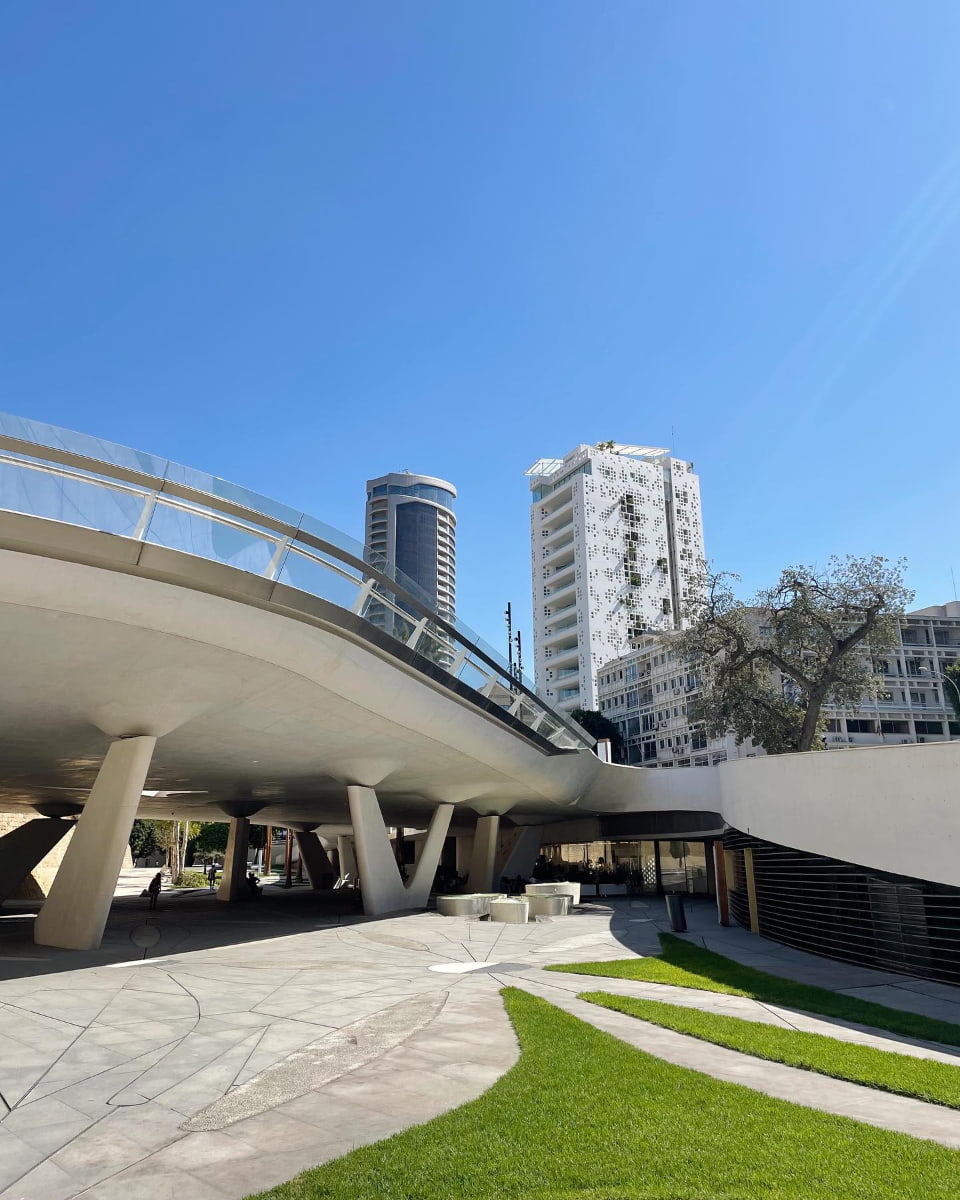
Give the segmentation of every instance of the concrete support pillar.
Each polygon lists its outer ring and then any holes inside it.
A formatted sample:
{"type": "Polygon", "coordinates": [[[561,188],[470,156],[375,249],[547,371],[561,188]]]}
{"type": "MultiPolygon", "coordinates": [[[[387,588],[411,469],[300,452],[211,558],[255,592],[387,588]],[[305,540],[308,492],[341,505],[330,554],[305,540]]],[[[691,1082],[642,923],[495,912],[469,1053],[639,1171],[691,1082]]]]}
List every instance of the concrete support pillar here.
{"type": "Polygon", "coordinates": [[[440,805],[434,813],[419,861],[408,884],[403,883],[374,789],[350,784],[347,789],[364,909],[367,916],[425,906],[443,846],[453,809],[453,805],[440,805]]]}
{"type": "Polygon", "coordinates": [[[244,816],[236,816],[231,818],[221,880],[217,893],[217,901],[238,901],[247,894],[246,878],[248,873],[248,859],[250,819],[244,816]]]}
{"type": "Polygon", "coordinates": [[[374,789],[350,784],[347,791],[357,862],[361,884],[364,912],[369,916],[397,910],[398,890],[402,885],[395,857],[374,789]]]}
{"type": "Polygon", "coordinates": [[[412,876],[404,889],[413,907],[424,907],[427,902],[439,864],[454,808],[454,805],[439,805],[433,815],[424,840],[420,849],[412,876]]]}
{"type": "Polygon", "coordinates": [[[95,949],[99,946],[157,739],[153,736],[143,735],[114,741],[109,747],[50,892],[35,922],[34,939],[37,944],[74,949],[95,949]]]}
{"type": "Polygon", "coordinates": [[[315,832],[296,831],[295,836],[303,866],[306,871],[311,887],[315,890],[332,887],[334,879],[334,870],[327,853],[315,832]]]}
{"type": "Polygon", "coordinates": [[[478,817],[475,830],[471,863],[467,886],[469,892],[487,893],[494,890],[494,871],[500,820],[498,815],[478,817]]]}
{"type": "Polygon", "coordinates": [[[355,849],[354,838],[347,835],[340,835],[337,840],[339,864],[339,877],[344,878],[349,876],[351,880],[356,878],[358,871],[355,849]]]}
{"type": "Polygon", "coordinates": [[[502,848],[495,871],[495,885],[499,886],[500,877],[511,879],[521,876],[526,880],[532,875],[541,846],[543,826],[534,825],[517,827],[511,831],[509,841],[502,848]]]}
{"type": "Polygon", "coordinates": [[[37,817],[19,826],[0,838],[0,904],[18,890],[34,869],[70,830],[74,828],[74,821],[57,818],[37,817]]]}

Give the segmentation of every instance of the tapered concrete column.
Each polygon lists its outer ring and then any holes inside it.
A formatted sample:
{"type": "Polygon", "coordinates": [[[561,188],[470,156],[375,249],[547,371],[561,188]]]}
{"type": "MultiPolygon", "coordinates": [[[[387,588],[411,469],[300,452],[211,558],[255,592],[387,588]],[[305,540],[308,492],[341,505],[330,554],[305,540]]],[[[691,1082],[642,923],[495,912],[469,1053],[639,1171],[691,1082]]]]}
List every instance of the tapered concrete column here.
{"type": "Polygon", "coordinates": [[[355,850],[354,839],[347,835],[340,835],[337,840],[337,844],[339,863],[339,877],[343,878],[348,876],[352,879],[357,877],[358,871],[355,850]]]}
{"type": "Polygon", "coordinates": [[[396,861],[374,789],[350,784],[347,790],[357,861],[361,884],[364,912],[369,916],[397,910],[398,890],[403,887],[396,861]]]}
{"type": "Polygon", "coordinates": [[[423,908],[427,903],[440,860],[454,808],[454,805],[439,805],[433,815],[417,859],[413,874],[404,889],[410,906],[423,908]]]}
{"type": "Polygon", "coordinates": [[[231,817],[222,876],[217,892],[217,901],[236,901],[247,894],[246,878],[248,871],[248,859],[250,819],[244,816],[231,817]]]}
{"type": "Polygon", "coordinates": [[[429,895],[452,814],[453,805],[440,805],[434,812],[417,866],[409,883],[404,887],[375,791],[371,788],[349,785],[347,790],[365,914],[372,915],[424,906],[429,895]]]}
{"type": "Polygon", "coordinates": [[[469,892],[487,893],[494,890],[494,872],[500,820],[498,815],[478,817],[475,830],[471,863],[467,886],[469,892]]]}
{"type": "Polygon", "coordinates": [[[95,949],[99,946],[157,739],[152,736],[144,735],[114,741],[109,747],[50,892],[35,922],[34,939],[37,944],[76,949],[95,949]]]}
{"type": "Polygon", "coordinates": [[[16,892],[35,868],[68,832],[74,828],[74,821],[55,818],[37,817],[12,830],[0,839],[0,903],[16,892]]]}
{"type": "Polygon", "coordinates": [[[334,870],[326,851],[316,833],[296,831],[295,836],[301,859],[311,885],[314,890],[333,886],[334,870]]]}
{"type": "Polygon", "coordinates": [[[515,878],[519,876],[527,879],[532,875],[541,846],[543,826],[533,825],[518,827],[511,831],[510,843],[501,849],[500,861],[495,870],[496,882],[499,887],[499,877],[515,878]]]}

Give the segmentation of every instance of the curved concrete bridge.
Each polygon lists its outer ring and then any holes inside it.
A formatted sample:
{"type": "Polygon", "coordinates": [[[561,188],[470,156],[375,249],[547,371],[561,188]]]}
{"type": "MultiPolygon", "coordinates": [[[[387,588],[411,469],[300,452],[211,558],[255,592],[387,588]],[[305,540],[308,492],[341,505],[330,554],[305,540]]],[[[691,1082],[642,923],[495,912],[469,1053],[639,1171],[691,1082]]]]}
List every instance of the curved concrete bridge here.
{"type": "Polygon", "coordinates": [[[209,475],[110,443],[10,416],[0,416],[0,810],[41,813],[44,828],[0,854],[6,879],[39,860],[66,817],[79,817],[62,866],[36,924],[37,941],[85,949],[98,945],[134,817],[233,820],[223,897],[242,889],[249,818],[297,829],[307,868],[324,854],[314,831],[353,833],[368,914],[423,906],[449,829],[469,827],[474,835],[471,888],[491,889],[499,818],[509,813],[519,848],[540,844],[522,828],[601,814],[636,812],[683,814],[715,831],[722,821],[785,844],[947,883],[959,882],[955,811],[943,808],[943,780],[959,768],[958,743],[752,760],[693,770],[653,771],[600,763],[588,734],[544,701],[465,625],[445,621],[415,584],[368,561],[362,546],[313,518],[209,475]],[[393,859],[387,825],[429,829],[413,878],[404,886],[393,859]],[[902,828],[922,817],[943,834],[933,848],[913,849],[902,828]],[[904,787],[912,797],[909,815],[900,810],[904,787]]]}
{"type": "MultiPolygon", "coordinates": [[[[362,547],[320,522],[218,479],[142,453],[11,416],[0,418],[0,636],[4,650],[0,806],[35,810],[50,818],[80,814],[63,866],[36,925],[38,941],[82,948],[97,944],[134,816],[207,820],[233,817],[232,865],[245,865],[245,825],[250,817],[308,832],[323,825],[353,829],[368,912],[423,905],[451,819],[458,808],[478,816],[476,876],[490,877],[498,816],[510,811],[521,821],[547,821],[576,807],[600,769],[589,735],[542,700],[465,626],[444,620],[413,582],[370,563],[362,547]],[[404,889],[393,861],[385,825],[430,827],[415,877],[404,889]]],[[[242,871],[228,872],[227,895],[242,887],[242,871]]]]}

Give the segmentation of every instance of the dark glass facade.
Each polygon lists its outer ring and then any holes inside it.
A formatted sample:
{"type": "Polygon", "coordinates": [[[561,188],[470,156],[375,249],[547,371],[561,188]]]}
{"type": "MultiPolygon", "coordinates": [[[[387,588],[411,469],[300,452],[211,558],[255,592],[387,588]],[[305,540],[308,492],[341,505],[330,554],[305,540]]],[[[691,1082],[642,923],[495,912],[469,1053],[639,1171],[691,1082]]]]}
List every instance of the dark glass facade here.
{"type": "Polygon", "coordinates": [[[413,501],[396,506],[396,567],[432,596],[436,596],[438,579],[437,565],[438,553],[438,517],[436,509],[428,504],[413,501]]]}

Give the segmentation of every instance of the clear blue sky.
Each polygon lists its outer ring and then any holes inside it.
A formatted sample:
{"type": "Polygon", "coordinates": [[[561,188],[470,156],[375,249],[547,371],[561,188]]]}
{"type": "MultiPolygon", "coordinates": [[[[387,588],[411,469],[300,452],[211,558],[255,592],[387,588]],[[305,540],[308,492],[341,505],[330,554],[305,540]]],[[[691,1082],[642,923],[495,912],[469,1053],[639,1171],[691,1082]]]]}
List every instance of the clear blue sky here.
{"type": "Polygon", "coordinates": [[[0,9],[0,206],[0,407],[161,453],[275,496],[360,536],[366,477],[402,467],[447,477],[459,486],[459,615],[499,645],[505,601],[529,613],[528,498],[523,471],[534,459],[607,438],[671,446],[701,473],[708,553],[717,565],[743,574],[745,591],[774,578],[781,566],[845,551],[907,556],[918,605],[953,597],[960,423],[960,7],[954,0],[620,2],[395,0],[163,0],[159,3],[7,0],[0,9]]]}

